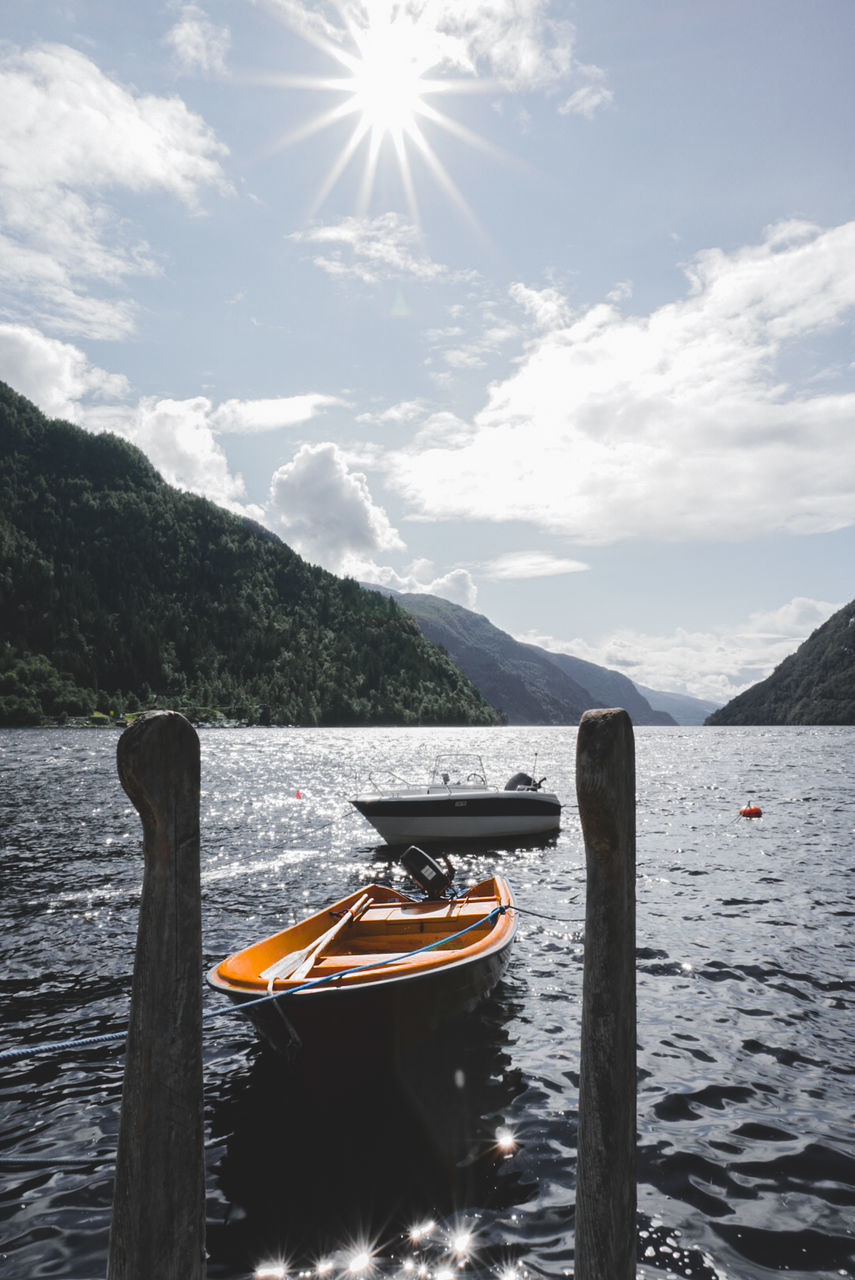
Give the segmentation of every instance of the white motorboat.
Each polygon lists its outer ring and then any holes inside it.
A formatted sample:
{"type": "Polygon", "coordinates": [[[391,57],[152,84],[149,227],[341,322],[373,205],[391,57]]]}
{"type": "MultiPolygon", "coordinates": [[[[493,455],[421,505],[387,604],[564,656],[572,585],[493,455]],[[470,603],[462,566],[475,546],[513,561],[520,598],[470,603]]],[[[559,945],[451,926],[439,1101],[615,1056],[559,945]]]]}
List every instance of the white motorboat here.
{"type": "Polygon", "coordinates": [[[529,836],[551,832],[560,826],[561,805],[555,793],[542,790],[543,779],[537,780],[523,772],[514,774],[502,789],[488,786],[481,757],[470,755],[438,756],[427,784],[411,784],[398,780],[382,788],[372,782],[373,788],[349,800],[389,845],[455,840],[529,836]]]}

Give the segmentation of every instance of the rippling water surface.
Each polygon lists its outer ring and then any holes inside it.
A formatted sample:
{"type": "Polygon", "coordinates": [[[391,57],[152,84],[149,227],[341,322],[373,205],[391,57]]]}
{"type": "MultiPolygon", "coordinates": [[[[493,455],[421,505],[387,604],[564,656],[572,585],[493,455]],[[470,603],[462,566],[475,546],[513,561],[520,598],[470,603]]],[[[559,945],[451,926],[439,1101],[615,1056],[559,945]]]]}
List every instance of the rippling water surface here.
{"type": "MultiPolygon", "coordinates": [[[[510,728],[495,730],[202,730],[202,884],[205,964],[373,879],[399,884],[401,875],[346,799],[371,766],[421,780],[440,751],[477,751],[498,786],[519,767],[546,777],[565,803],[561,832],[542,844],[457,851],[458,881],[500,870],[512,881],[523,915],[509,974],[481,1011],[401,1071],[350,1082],[347,1044],[341,1046],[340,1078],[313,1087],[288,1074],[238,1017],[205,1022],[209,1277],[278,1277],[286,1274],[543,1277],[571,1276],[585,862],[574,797],[575,730],[510,728]]],[[[638,808],[638,1276],[725,1278],[855,1276],[855,729],[636,729],[638,808]],[[749,798],[763,807],[761,821],[737,817],[749,798]]],[[[116,735],[108,731],[0,731],[0,973],[4,1048],[114,1030],[127,1014],[142,868],[140,823],[115,776],[116,735]]],[[[105,1272],[123,1061],[121,1047],[102,1047],[0,1063],[0,1276],[92,1280],[105,1272]]],[[[206,992],[206,1012],[221,1007],[214,992],[206,992]]]]}

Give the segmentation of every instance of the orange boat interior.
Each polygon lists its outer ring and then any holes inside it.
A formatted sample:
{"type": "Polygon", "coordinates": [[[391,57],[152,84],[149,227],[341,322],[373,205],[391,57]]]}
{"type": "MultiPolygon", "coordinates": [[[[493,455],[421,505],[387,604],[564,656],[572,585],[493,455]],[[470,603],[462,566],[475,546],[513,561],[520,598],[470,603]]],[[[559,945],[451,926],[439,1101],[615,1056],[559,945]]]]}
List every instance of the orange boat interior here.
{"type": "Polygon", "coordinates": [[[342,973],[341,981],[370,981],[448,963],[450,950],[460,959],[475,956],[514,930],[512,913],[489,917],[498,905],[512,906],[511,890],[499,876],[475,886],[464,896],[447,900],[428,900],[415,902],[383,886],[370,885],[329,908],[222,961],[214,973],[223,986],[261,992],[284,990],[336,973],[342,973]],[[373,964],[382,965],[376,971],[363,968],[373,964]],[[421,949],[435,943],[429,951],[421,949]]]}

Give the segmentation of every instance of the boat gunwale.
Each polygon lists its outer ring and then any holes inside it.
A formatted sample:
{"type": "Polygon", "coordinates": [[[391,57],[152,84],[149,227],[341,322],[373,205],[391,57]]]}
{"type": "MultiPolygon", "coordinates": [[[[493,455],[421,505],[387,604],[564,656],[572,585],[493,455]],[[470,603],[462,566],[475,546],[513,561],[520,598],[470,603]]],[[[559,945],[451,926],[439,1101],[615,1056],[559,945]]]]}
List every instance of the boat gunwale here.
{"type": "MultiPolygon", "coordinates": [[[[508,947],[516,936],[517,914],[510,885],[503,876],[492,876],[471,888],[495,882],[498,893],[485,898],[485,906],[491,904],[482,917],[466,926],[461,932],[479,927],[497,912],[495,922],[485,935],[466,947],[440,948],[452,935],[435,937],[433,947],[428,943],[402,956],[390,950],[388,958],[363,967],[356,965],[300,980],[276,979],[270,988],[262,977],[246,979],[225,977],[220,972],[221,967],[244,953],[271,942],[300,925],[309,923],[340,909],[347,910],[347,904],[357,899],[360,893],[372,888],[394,895],[392,899],[378,902],[378,906],[423,908],[444,902],[449,906],[464,903],[468,895],[446,900],[411,900],[386,886],[370,885],[306,918],[217,962],[207,973],[207,981],[212,987],[241,1001],[268,994],[271,999],[287,996],[316,996],[347,992],[350,996],[358,991],[379,990],[404,982],[412,983],[490,958],[508,947]],[[393,968],[396,961],[413,959],[417,957],[419,963],[393,968]]],[[[337,953],[331,952],[325,958],[334,962],[337,953]]]]}

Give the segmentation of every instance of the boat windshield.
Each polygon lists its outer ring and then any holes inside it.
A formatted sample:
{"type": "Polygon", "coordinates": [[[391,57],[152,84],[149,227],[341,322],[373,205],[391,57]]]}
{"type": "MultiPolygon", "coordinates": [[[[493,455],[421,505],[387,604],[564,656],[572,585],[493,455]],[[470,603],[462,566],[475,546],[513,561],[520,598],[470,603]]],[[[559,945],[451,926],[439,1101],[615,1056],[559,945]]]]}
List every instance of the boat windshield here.
{"type": "Polygon", "coordinates": [[[430,786],[445,786],[449,787],[464,786],[486,787],[487,782],[485,769],[480,755],[466,754],[453,754],[436,757],[430,781],[430,786]]]}

